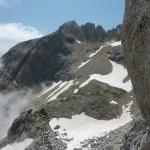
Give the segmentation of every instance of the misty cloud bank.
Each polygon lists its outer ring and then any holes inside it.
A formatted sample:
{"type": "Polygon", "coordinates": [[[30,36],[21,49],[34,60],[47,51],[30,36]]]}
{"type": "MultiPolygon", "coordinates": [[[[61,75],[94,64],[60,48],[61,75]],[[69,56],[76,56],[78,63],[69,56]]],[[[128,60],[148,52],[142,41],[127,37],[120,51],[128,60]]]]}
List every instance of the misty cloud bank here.
{"type": "Polygon", "coordinates": [[[9,128],[16,117],[28,107],[29,107],[32,102],[32,98],[35,97],[32,90],[28,90],[30,91],[18,91],[12,92],[5,94],[0,93],[0,139],[4,138],[6,135],[9,128]]]}
{"type": "MultiPolygon", "coordinates": [[[[28,91],[18,91],[5,94],[1,93],[0,94],[0,139],[1,139],[6,136],[8,130],[15,118],[23,111],[32,103],[32,98],[34,94],[32,92],[34,91],[30,90],[28,91]]],[[[43,36],[37,29],[29,26],[26,26],[20,23],[12,23],[4,24],[0,23],[0,57],[4,54],[12,47],[18,43],[23,41],[28,40],[35,38],[37,38],[43,36]]],[[[11,0],[0,0],[0,6],[7,6],[11,4],[19,2],[19,0],[9,1],[11,0]]],[[[3,64],[1,58],[0,61],[0,70],[3,66],[3,64]]]]}

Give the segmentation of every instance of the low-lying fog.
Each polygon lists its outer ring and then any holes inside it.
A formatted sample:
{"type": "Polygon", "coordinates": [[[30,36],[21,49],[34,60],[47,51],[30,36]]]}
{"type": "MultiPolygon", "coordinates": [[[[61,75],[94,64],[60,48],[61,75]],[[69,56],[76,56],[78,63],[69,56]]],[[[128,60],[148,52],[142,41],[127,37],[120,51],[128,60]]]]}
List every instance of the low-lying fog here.
{"type": "Polygon", "coordinates": [[[10,92],[6,94],[4,94],[0,93],[0,140],[5,137],[9,128],[16,117],[28,107],[31,103],[33,96],[34,95],[32,90],[28,90],[30,91],[22,91],[10,92]]]}

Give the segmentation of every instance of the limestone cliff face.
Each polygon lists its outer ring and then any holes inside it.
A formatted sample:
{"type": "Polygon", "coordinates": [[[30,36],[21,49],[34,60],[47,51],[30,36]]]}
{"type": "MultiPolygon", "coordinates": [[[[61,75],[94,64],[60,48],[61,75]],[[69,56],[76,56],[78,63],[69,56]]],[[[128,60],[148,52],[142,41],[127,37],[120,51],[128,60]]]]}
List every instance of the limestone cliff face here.
{"type": "Polygon", "coordinates": [[[134,89],[135,94],[140,108],[148,124],[150,125],[150,1],[148,0],[126,0],[126,4],[124,21],[123,32],[123,37],[122,41],[125,57],[126,64],[128,69],[129,75],[131,77],[134,89]]]}

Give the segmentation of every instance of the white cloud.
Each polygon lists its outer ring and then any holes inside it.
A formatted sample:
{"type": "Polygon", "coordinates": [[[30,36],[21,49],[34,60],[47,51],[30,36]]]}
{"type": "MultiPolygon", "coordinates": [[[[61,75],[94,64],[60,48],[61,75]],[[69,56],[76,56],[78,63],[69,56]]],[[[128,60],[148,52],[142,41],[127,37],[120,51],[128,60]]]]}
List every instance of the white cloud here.
{"type": "MultiPolygon", "coordinates": [[[[23,25],[24,24],[18,23],[11,23],[7,24],[0,24],[0,56],[1,56],[6,52],[13,46],[20,42],[31,39],[35,38],[43,36],[42,35],[42,33],[41,33],[36,29],[32,27],[23,25]]],[[[4,0],[0,0],[0,4],[2,1],[4,0]]]]}

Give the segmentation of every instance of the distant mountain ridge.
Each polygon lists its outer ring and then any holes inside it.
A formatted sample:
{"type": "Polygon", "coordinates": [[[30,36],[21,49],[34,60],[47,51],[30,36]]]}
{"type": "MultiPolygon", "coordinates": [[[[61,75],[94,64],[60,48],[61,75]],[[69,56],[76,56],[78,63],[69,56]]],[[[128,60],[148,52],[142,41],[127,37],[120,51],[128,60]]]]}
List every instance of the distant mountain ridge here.
{"type": "Polygon", "coordinates": [[[44,82],[56,81],[61,79],[64,80],[74,78],[74,76],[71,72],[70,67],[76,62],[80,61],[79,54],[82,58],[87,51],[98,48],[98,45],[107,41],[116,41],[121,39],[121,30],[122,26],[120,25],[113,29],[107,32],[104,30],[102,26],[96,26],[92,23],[87,23],[84,25],[80,26],[74,21],[70,21],[65,23],[55,32],[44,37],[23,42],[18,44],[9,50],[6,54],[2,56],[3,67],[1,68],[0,75],[0,89],[4,89],[18,87],[23,87],[25,86],[30,87],[38,85],[44,82]],[[72,55],[76,51],[84,51],[84,53],[77,54],[76,58],[72,55]],[[80,42],[87,43],[81,45],[80,42]]]}
{"type": "Polygon", "coordinates": [[[99,25],[97,26],[93,23],[87,23],[84,25],[79,26],[75,21],[71,21],[64,23],[58,30],[58,31],[66,36],[67,37],[71,36],[69,37],[75,38],[82,41],[93,42],[103,42],[113,40],[117,40],[117,41],[121,39],[121,31],[122,25],[119,25],[115,28],[111,30],[107,31],[105,31],[103,27],[99,25]]]}

